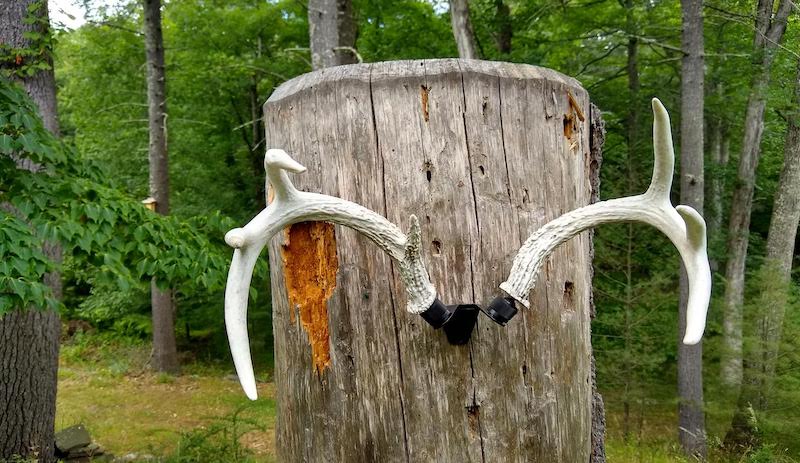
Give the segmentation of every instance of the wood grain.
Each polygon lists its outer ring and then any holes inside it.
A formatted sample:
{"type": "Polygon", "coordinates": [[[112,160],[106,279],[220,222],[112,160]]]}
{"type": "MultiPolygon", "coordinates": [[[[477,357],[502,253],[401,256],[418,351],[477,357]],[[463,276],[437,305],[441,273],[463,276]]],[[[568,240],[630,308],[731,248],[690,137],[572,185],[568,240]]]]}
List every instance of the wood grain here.
{"type": "MultiPolygon", "coordinates": [[[[405,312],[405,295],[389,259],[361,235],[337,226],[336,243],[339,265],[335,289],[328,303],[331,363],[321,374],[315,370],[308,335],[291,315],[280,255],[281,236],[270,244],[278,404],[277,441],[279,461],[548,462],[589,461],[591,410],[589,315],[591,283],[590,239],[582,234],[553,254],[531,299],[532,305],[503,328],[482,316],[468,346],[452,346],[418,316],[405,312]]],[[[339,196],[374,209],[405,229],[413,212],[421,221],[425,262],[441,299],[447,303],[487,303],[502,292],[497,287],[506,277],[512,258],[525,238],[548,220],[590,201],[592,165],[589,152],[590,122],[577,116],[589,113],[588,95],[578,82],[548,69],[472,60],[429,60],[392,62],[335,67],[300,76],[279,87],[264,106],[268,147],[283,148],[310,170],[292,178],[300,189],[339,196]]]]}

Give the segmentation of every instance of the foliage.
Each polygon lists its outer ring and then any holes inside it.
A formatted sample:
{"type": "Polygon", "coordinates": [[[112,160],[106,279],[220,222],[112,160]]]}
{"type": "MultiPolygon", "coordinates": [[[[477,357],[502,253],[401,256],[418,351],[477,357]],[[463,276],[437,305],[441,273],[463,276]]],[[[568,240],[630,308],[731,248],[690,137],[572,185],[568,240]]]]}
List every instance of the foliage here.
{"type": "Polygon", "coordinates": [[[65,251],[95,269],[94,278],[99,282],[118,285],[124,291],[135,281],[148,281],[155,277],[162,284],[178,288],[185,293],[200,290],[213,290],[222,287],[227,262],[217,246],[189,223],[151,213],[139,204],[104,182],[99,170],[45,130],[31,103],[23,91],[5,79],[0,84],[0,166],[4,179],[0,200],[5,205],[0,213],[3,224],[0,246],[0,312],[16,307],[39,307],[57,305],[51,293],[41,282],[46,271],[53,268],[41,251],[46,241],[59,242],[65,251]],[[21,167],[26,164],[35,166],[33,171],[21,167]]]}
{"type": "Polygon", "coordinates": [[[46,14],[42,15],[42,10],[46,8],[46,1],[39,0],[29,4],[23,22],[29,26],[29,30],[23,34],[23,38],[26,43],[24,47],[12,47],[5,43],[0,43],[0,76],[11,78],[23,78],[35,75],[41,71],[53,69],[50,60],[54,43],[53,35],[49,31],[48,19],[46,14]]]}
{"type": "Polygon", "coordinates": [[[263,430],[261,424],[256,420],[247,417],[247,412],[254,408],[252,404],[244,404],[227,415],[216,419],[209,425],[182,434],[174,453],[163,460],[168,463],[188,463],[212,461],[222,463],[256,462],[251,452],[240,443],[243,435],[253,430],[263,430]]]}
{"type": "Polygon", "coordinates": [[[355,0],[354,5],[359,25],[357,48],[364,59],[368,62],[403,59],[436,58],[452,57],[457,53],[448,17],[436,13],[431,2],[424,2],[409,0],[390,2],[375,0],[355,0]],[[408,37],[414,37],[414,41],[409,41],[408,37]]]}

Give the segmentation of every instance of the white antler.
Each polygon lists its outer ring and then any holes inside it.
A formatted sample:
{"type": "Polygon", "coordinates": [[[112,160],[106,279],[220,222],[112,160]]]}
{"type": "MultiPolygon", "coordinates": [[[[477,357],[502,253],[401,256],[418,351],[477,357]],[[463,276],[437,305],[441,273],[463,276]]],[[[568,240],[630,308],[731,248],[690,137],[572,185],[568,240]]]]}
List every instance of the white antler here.
{"type": "Polygon", "coordinates": [[[584,230],[604,223],[638,221],[652,225],[665,234],[679,251],[689,278],[689,297],[687,309],[686,331],[682,342],[689,345],[699,343],[704,331],[711,290],[711,275],[706,249],[706,227],[704,219],[694,208],[681,205],[673,208],[669,197],[674,167],[674,154],[670,129],[669,114],[658,99],[652,99],[654,122],[653,127],[655,162],[651,184],[645,194],[599,202],[567,213],[541,227],[528,238],[514,259],[510,275],[499,287],[524,306],[529,307],[528,294],[535,284],[538,272],[545,259],[556,247],[584,230]]]}
{"type": "Polygon", "coordinates": [[[414,313],[421,313],[428,309],[437,296],[420,256],[420,228],[417,218],[412,215],[408,237],[398,227],[379,214],[357,204],[331,196],[298,191],[291,182],[287,172],[302,173],[306,168],[295,161],[283,150],[269,149],[265,157],[265,169],[274,193],[274,201],[242,228],[233,229],[226,234],[225,240],[231,247],[235,248],[227,281],[225,296],[225,320],[228,337],[236,370],[241,384],[248,397],[253,400],[258,397],[249,347],[249,341],[246,321],[249,289],[254,268],[259,255],[266,244],[273,235],[287,226],[298,222],[311,221],[323,221],[335,223],[354,229],[369,238],[398,263],[400,278],[404,282],[408,298],[407,311],[414,313]]]}

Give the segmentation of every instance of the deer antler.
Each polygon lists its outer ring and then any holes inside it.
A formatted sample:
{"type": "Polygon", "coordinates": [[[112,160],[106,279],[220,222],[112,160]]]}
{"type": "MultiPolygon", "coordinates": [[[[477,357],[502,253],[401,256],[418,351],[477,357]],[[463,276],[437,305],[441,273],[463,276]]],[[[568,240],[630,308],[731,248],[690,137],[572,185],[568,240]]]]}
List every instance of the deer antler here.
{"type": "Polygon", "coordinates": [[[433,304],[436,294],[420,256],[420,229],[418,221],[414,214],[410,218],[409,236],[404,235],[399,228],[382,216],[360,205],[338,198],[325,195],[298,191],[291,182],[287,172],[302,173],[307,169],[294,160],[283,150],[269,149],[265,157],[265,167],[268,179],[274,191],[274,200],[244,227],[231,230],[225,236],[226,243],[235,248],[227,281],[225,296],[225,316],[226,328],[234,362],[240,382],[247,396],[253,400],[257,398],[257,392],[249,346],[246,318],[247,314],[249,288],[254,268],[259,255],[266,244],[273,235],[287,226],[298,222],[309,221],[324,221],[339,224],[353,229],[366,236],[399,264],[399,275],[405,286],[408,298],[407,311],[414,313],[423,313],[433,304]]]}
{"type": "Polygon", "coordinates": [[[689,294],[686,329],[683,342],[691,345],[699,342],[704,331],[711,290],[711,275],[706,249],[706,227],[704,219],[694,208],[682,205],[673,208],[669,197],[674,167],[674,154],[670,129],[669,114],[658,99],[652,99],[654,122],[653,127],[655,162],[651,183],[646,192],[640,195],[603,201],[571,211],[541,227],[528,238],[514,259],[509,278],[499,286],[514,299],[529,308],[528,295],[535,284],[538,272],[545,259],[556,247],[586,229],[606,223],[639,221],[652,225],[665,234],[679,251],[689,278],[689,294]]]}

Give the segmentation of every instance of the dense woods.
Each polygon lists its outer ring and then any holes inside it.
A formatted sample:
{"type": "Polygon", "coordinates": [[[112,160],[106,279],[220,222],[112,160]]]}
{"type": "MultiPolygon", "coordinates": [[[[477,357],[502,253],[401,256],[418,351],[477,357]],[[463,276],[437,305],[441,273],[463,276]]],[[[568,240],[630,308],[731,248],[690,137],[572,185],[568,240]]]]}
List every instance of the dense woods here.
{"type": "MultiPolygon", "coordinates": [[[[231,370],[220,307],[229,251],[222,240],[225,231],[247,221],[265,205],[263,154],[273,143],[265,137],[262,105],[281,83],[314,69],[358,62],[451,57],[479,58],[549,67],[579,80],[601,112],[606,131],[601,174],[600,199],[640,193],[648,186],[652,163],[650,98],[659,97],[670,111],[678,161],[672,199],[705,212],[714,285],[708,325],[702,346],[679,346],[686,282],[673,246],[653,229],[637,224],[612,225],[595,231],[592,339],[599,388],[605,402],[609,451],[618,461],[672,461],[681,456],[719,461],[795,461],[800,458],[800,331],[796,235],[800,213],[800,11],[791,0],[695,0],[642,2],[637,0],[429,0],[276,0],[81,1],[87,20],[75,30],[47,22],[47,1],[0,1],[0,400],[10,403],[20,352],[31,352],[50,362],[45,372],[29,369],[27,387],[40,393],[45,422],[32,426],[34,437],[10,433],[25,413],[0,415],[0,460],[25,452],[36,439],[51,440],[56,351],[56,308],[64,325],[81,319],[101,338],[153,344],[151,368],[174,373],[182,362],[202,362],[231,370]],[[43,99],[55,76],[57,102],[43,99]],[[41,346],[33,352],[19,349],[28,339],[41,346]],[[156,201],[155,214],[140,203],[150,196],[156,201]]],[[[268,263],[262,258],[255,275],[250,318],[254,359],[270,369],[273,343],[268,263]]],[[[49,461],[47,444],[35,444],[49,461]]]]}

